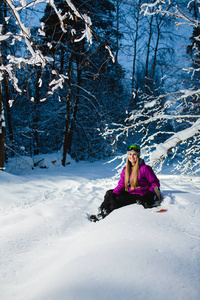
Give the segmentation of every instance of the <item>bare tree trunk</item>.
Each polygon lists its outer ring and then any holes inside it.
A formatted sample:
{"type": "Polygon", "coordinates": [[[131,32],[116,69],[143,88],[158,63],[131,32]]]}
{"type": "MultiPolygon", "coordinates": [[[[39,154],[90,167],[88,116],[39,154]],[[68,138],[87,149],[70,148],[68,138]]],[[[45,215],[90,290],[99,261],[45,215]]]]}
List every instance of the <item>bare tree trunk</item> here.
{"type": "Polygon", "coordinates": [[[39,153],[39,147],[38,130],[39,114],[39,110],[40,92],[40,87],[39,80],[41,77],[41,72],[40,67],[37,67],[37,71],[36,72],[37,76],[36,83],[36,94],[34,104],[34,117],[33,121],[34,139],[34,144],[33,142],[34,148],[34,155],[38,155],[39,153]]]}
{"type": "Polygon", "coordinates": [[[150,48],[152,36],[152,27],[153,19],[153,15],[151,15],[151,17],[149,27],[150,27],[149,36],[147,47],[146,65],[145,72],[145,92],[146,94],[148,90],[149,72],[149,64],[150,48]]]}
{"type": "Polygon", "coordinates": [[[4,164],[5,148],[5,121],[4,116],[3,101],[2,97],[1,82],[0,84],[0,170],[4,170],[4,164]]]}
{"type": "Polygon", "coordinates": [[[118,57],[119,45],[119,0],[117,0],[116,7],[117,5],[116,12],[116,27],[117,33],[116,31],[117,38],[116,49],[117,47],[116,51],[116,53],[115,57],[116,61],[118,61],[118,57]]]}
{"type": "Polygon", "coordinates": [[[63,74],[64,70],[64,59],[65,55],[63,54],[65,54],[64,49],[62,46],[61,48],[60,63],[60,73],[63,74]]]}
{"type": "Polygon", "coordinates": [[[11,113],[9,103],[9,84],[8,77],[5,73],[5,89],[6,103],[7,119],[8,133],[9,137],[8,135],[10,141],[12,142],[14,138],[13,139],[13,134],[11,118],[11,113]]]}
{"type": "Polygon", "coordinates": [[[69,63],[68,72],[68,93],[67,108],[66,115],[65,126],[64,139],[63,148],[63,152],[62,165],[65,166],[66,161],[66,157],[69,146],[69,141],[70,123],[70,108],[72,101],[72,95],[71,84],[72,68],[73,54],[71,54],[69,63]]]}
{"type": "Polygon", "coordinates": [[[139,32],[139,27],[140,13],[140,9],[141,0],[139,0],[137,11],[136,27],[135,31],[134,48],[133,59],[132,76],[132,83],[131,90],[132,88],[131,95],[131,103],[132,103],[134,107],[135,105],[136,104],[134,99],[135,99],[134,95],[135,85],[135,81],[136,65],[137,49],[138,36],[139,32]]]}
{"type": "Polygon", "coordinates": [[[154,52],[153,68],[152,73],[152,81],[154,78],[155,74],[156,64],[158,49],[160,37],[160,24],[161,23],[157,22],[157,35],[156,44],[154,52]]]}
{"type": "Polygon", "coordinates": [[[197,21],[198,15],[199,9],[198,11],[199,4],[197,4],[200,3],[196,0],[193,1],[194,9],[194,16],[197,21]],[[197,2],[197,3],[196,3],[196,2],[197,2]]]}
{"type": "MultiPolygon", "coordinates": [[[[11,143],[12,144],[13,140],[13,134],[11,118],[11,113],[9,103],[9,82],[7,73],[4,73],[5,78],[4,83],[2,80],[2,90],[6,91],[5,92],[5,99],[4,104],[6,109],[7,125],[8,133],[8,137],[11,143]]],[[[7,64],[8,47],[4,47],[2,54],[2,64],[7,64]]],[[[2,13],[2,17],[0,18],[6,19],[7,17],[7,10],[8,8],[5,2],[4,3],[4,7],[2,13]]],[[[7,24],[5,22],[4,27],[4,32],[5,32],[9,31],[6,29],[7,24]]],[[[14,155],[14,152],[11,152],[11,155],[14,155]]],[[[12,145],[11,144],[11,146],[12,149],[12,145]]]]}
{"type": "MultiPolygon", "coordinates": [[[[0,170],[4,170],[5,151],[5,138],[6,132],[5,123],[4,108],[2,92],[2,81],[0,81],[0,170]]],[[[0,12],[0,19],[3,23],[4,17],[5,12],[6,14],[6,10],[1,9],[0,12]]],[[[0,43],[0,65],[3,65],[2,58],[2,54],[1,41],[0,43]]],[[[2,33],[2,28],[1,26],[0,33],[2,33]]],[[[5,7],[5,2],[4,5],[5,7]]],[[[3,75],[2,73],[1,75],[3,75]]]]}
{"type": "Polygon", "coordinates": [[[81,69],[79,63],[79,59],[78,54],[76,58],[77,70],[77,82],[76,99],[75,105],[74,107],[72,120],[70,128],[69,139],[69,146],[68,144],[69,149],[69,153],[71,152],[72,140],[74,131],[76,116],[77,114],[79,101],[80,97],[79,92],[80,94],[81,78],[81,69]]]}
{"type": "Polygon", "coordinates": [[[77,114],[79,101],[80,97],[79,92],[80,94],[81,76],[82,72],[81,71],[81,64],[79,56],[79,54],[76,55],[77,75],[77,84],[76,97],[75,104],[72,100],[71,83],[71,75],[72,59],[73,59],[71,54],[71,56],[69,65],[68,76],[69,77],[68,82],[68,90],[69,92],[67,106],[67,113],[66,118],[65,133],[63,149],[63,154],[62,165],[65,166],[67,153],[71,153],[71,149],[73,136],[74,132],[76,116],[77,114]]]}
{"type": "MultiPolygon", "coordinates": [[[[4,166],[5,152],[5,122],[4,109],[3,105],[2,88],[2,83],[0,80],[0,170],[4,170],[4,166]]],[[[0,64],[2,65],[2,56],[1,45],[1,41],[0,43],[0,64]]],[[[2,20],[2,16],[0,14],[0,16],[2,20]]],[[[1,29],[2,31],[2,28],[1,29]]]]}

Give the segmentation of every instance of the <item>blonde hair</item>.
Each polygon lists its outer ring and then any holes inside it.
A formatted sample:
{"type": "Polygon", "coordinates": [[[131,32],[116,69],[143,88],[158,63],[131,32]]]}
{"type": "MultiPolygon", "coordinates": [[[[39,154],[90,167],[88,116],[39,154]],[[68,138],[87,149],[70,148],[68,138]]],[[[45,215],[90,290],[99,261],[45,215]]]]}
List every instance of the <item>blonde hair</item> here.
{"type": "Polygon", "coordinates": [[[130,182],[131,190],[133,190],[137,187],[139,187],[138,184],[138,180],[139,164],[139,158],[137,155],[137,160],[134,166],[132,166],[132,165],[128,158],[127,157],[127,162],[125,172],[125,191],[128,191],[129,180],[130,172],[131,174],[130,182]]]}

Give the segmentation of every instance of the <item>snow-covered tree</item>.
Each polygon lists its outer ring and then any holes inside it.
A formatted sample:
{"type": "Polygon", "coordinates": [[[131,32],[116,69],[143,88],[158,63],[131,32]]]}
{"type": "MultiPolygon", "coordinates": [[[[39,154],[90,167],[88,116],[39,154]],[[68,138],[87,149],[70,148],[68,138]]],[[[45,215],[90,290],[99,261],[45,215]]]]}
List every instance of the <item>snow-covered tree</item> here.
{"type": "MultiPolygon", "coordinates": [[[[109,0],[97,1],[92,2],[78,1],[73,2],[80,13],[86,12],[90,15],[94,38],[92,44],[88,48],[88,43],[84,39],[79,40],[83,27],[83,20],[77,17],[74,17],[74,13],[71,9],[67,8],[64,1],[60,1],[56,2],[59,8],[63,8],[67,12],[71,14],[72,18],[66,19],[65,25],[72,30],[67,34],[63,34],[59,26],[59,21],[56,14],[52,12],[50,15],[51,8],[47,5],[43,18],[45,35],[42,40],[47,45],[55,45],[51,49],[46,46],[46,51],[53,52],[54,58],[54,63],[53,68],[60,72],[64,70],[67,71],[67,79],[64,88],[64,93],[60,93],[60,97],[64,98],[66,106],[65,124],[63,148],[63,158],[62,162],[64,166],[67,152],[74,157],[85,157],[93,156],[95,152],[100,154],[103,150],[99,151],[102,145],[102,140],[100,144],[95,136],[99,138],[97,128],[101,127],[103,116],[109,115],[109,106],[114,99],[114,95],[110,96],[110,92],[111,86],[108,87],[109,77],[115,68],[113,62],[114,58],[108,44],[112,43],[112,47],[115,48],[115,32],[113,29],[113,15],[114,7],[109,0]],[[78,39],[79,43],[74,42],[78,39]],[[102,109],[107,112],[102,112],[102,109]]],[[[118,89],[120,79],[114,88],[118,89]]],[[[118,112],[117,107],[114,111],[118,112]]]]}
{"type": "MultiPolygon", "coordinates": [[[[174,77],[169,77],[169,74],[162,74],[167,80],[160,94],[153,93],[149,94],[141,92],[140,98],[139,107],[130,113],[124,123],[119,124],[107,125],[106,129],[104,133],[104,137],[111,137],[113,143],[120,141],[125,141],[140,143],[143,150],[143,154],[146,159],[150,159],[149,163],[153,166],[157,165],[159,171],[167,157],[171,159],[175,157],[178,162],[175,168],[180,170],[184,173],[196,173],[200,171],[200,161],[199,156],[200,150],[200,129],[199,96],[200,93],[198,76],[195,77],[198,82],[195,86],[189,85],[179,81],[179,76],[183,74],[187,75],[188,80],[192,80],[193,76],[199,74],[200,69],[198,60],[199,52],[198,42],[200,37],[197,33],[200,23],[198,18],[191,14],[190,7],[196,1],[185,2],[162,0],[158,0],[154,2],[142,3],[140,12],[146,16],[164,16],[171,19],[180,31],[183,27],[189,32],[188,28],[193,28],[194,38],[191,47],[192,52],[195,53],[195,65],[193,59],[191,63],[186,62],[180,73],[180,65],[174,65],[174,77]]],[[[177,44],[177,49],[180,48],[177,52],[177,61],[183,60],[182,51],[182,44],[177,44]],[[178,57],[179,51],[181,58],[178,57]]]]}
{"type": "MultiPolygon", "coordinates": [[[[17,78],[16,68],[20,69],[25,66],[32,66],[38,68],[44,69],[49,63],[54,61],[54,59],[50,54],[45,52],[40,48],[32,35],[31,28],[35,26],[35,18],[32,18],[32,24],[30,24],[31,10],[33,11],[44,0],[25,1],[27,0],[17,1],[4,0],[3,5],[8,15],[3,14],[1,8],[0,42],[7,42],[7,47],[14,44],[21,45],[23,51],[17,51],[14,53],[9,53],[6,58],[6,60],[1,59],[0,73],[0,80],[1,84],[5,76],[9,82],[11,82],[16,92],[23,94],[24,90],[19,87],[19,78],[17,78]],[[13,31],[11,28],[10,31],[5,30],[5,27],[8,27],[13,21],[17,24],[13,31]],[[28,22],[26,22],[25,15],[29,16],[28,22]]],[[[68,6],[73,13],[73,16],[70,11],[64,12],[56,6],[54,0],[49,0],[48,3],[57,16],[59,23],[60,29],[63,33],[70,32],[71,35],[75,34],[75,30],[72,28],[68,28],[65,25],[65,20],[71,18],[77,18],[82,20],[82,30],[79,34],[79,36],[75,42],[80,43],[78,42],[86,38],[89,44],[92,44],[92,39],[91,24],[90,17],[85,13],[81,15],[71,0],[66,0],[66,6],[68,6]]],[[[1,116],[0,129],[0,136],[1,170],[4,166],[4,141],[5,129],[4,110],[2,96],[1,92],[0,102],[0,112],[1,116]]],[[[57,74],[57,80],[51,84],[51,94],[60,87],[62,87],[62,82],[64,78],[62,75],[57,74]]],[[[41,77],[39,76],[37,79],[36,91],[42,84],[41,77]]],[[[39,34],[41,35],[45,34],[43,30],[43,25],[42,23],[38,29],[39,34]]],[[[37,119],[35,117],[35,125],[37,119]]],[[[1,2],[1,7],[2,9],[2,0],[1,2]]],[[[12,102],[10,98],[10,105],[12,102]]],[[[3,57],[1,52],[1,58],[3,57]]],[[[36,129],[34,133],[37,133],[36,129]]]]}
{"type": "Polygon", "coordinates": [[[8,49],[11,43],[17,48],[13,53],[5,53],[6,63],[1,64],[2,73],[12,85],[9,89],[9,102],[14,130],[15,149],[11,149],[8,142],[5,149],[10,149],[13,153],[34,155],[41,151],[45,152],[57,150],[63,146],[63,165],[65,165],[65,157],[68,152],[78,159],[104,154],[108,143],[102,143],[102,139],[99,135],[99,131],[107,121],[119,120],[124,113],[125,109],[121,110],[122,105],[126,100],[125,90],[122,81],[123,77],[120,66],[114,64],[115,60],[113,53],[116,49],[116,32],[113,28],[113,16],[114,8],[112,1],[106,0],[102,1],[98,0],[88,2],[71,0],[59,1],[55,0],[43,1],[39,0],[14,2],[8,0],[4,2],[10,17],[4,17],[3,28],[8,27],[12,20],[15,24],[15,31],[11,30],[1,34],[1,40],[7,43],[8,49]]]}

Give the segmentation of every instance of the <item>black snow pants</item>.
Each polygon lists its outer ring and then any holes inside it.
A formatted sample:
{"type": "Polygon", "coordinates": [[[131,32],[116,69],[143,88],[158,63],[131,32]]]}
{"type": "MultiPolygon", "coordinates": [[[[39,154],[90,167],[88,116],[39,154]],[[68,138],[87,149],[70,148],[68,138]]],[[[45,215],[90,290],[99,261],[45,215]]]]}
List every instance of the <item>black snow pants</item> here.
{"type": "Polygon", "coordinates": [[[154,197],[154,193],[150,191],[149,191],[143,196],[136,194],[131,194],[125,191],[118,195],[114,194],[113,191],[114,190],[108,190],[105,195],[104,198],[104,200],[101,205],[100,208],[106,210],[108,214],[114,210],[124,206],[137,203],[142,205],[146,208],[148,208],[152,207],[155,202],[154,197]]]}

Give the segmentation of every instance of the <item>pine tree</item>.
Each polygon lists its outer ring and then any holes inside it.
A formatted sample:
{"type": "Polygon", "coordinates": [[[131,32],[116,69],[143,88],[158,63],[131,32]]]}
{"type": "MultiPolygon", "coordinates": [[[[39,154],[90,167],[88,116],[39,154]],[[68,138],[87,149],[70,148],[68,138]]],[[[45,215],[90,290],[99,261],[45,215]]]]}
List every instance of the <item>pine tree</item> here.
{"type": "MultiPolygon", "coordinates": [[[[87,41],[83,39],[77,43],[84,29],[84,24],[82,18],[77,18],[69,8],[65,6],[65,2],[56,2],[59,8],[66,9],[66,14],[71,17],[65,19],[64,24],[67,31],[63,33],[56,15],[47,5],[42,22],[44,22],[44,30],[47,36],[43,38],[43,47],[45,51],[53,54],[54,58],[54,62],[52,66],[59,73],[67,73],[68,78],[60,95],[61,99],[66,102],[65,130],[63,148],[63,157],[62,164],[65,165],[66,154],[68,153],[80,160],[80,156],[76,153],[82,151],[82,157],[87,154],[87,149],[93,149],[96,144],[98,133],[95,128],[99,126],[102,121],[102,110],[110,112],[107,106],[111,103],[109,95],[111,87],[111,79],[108,87],[109,76],[113,76],[112,70],[116,70],[109,53],[109,50],[104,47],[109,43],[115,45],[116,36],[116,32],[113,28],[113,19],[112,14],[114,10],[113,4],[109,1],[73,1],[81,16],[85,13],[90,16],[92,23],[92,28],[94,36],[92,45],[88,45],[87,41]],[[73,138],[76,146],[72,144],[73,138]],[[91,130],[96,133],[91,135],[91,130]],[[101,94],[105,97],[102,99],[101,94]]],[[[118,84],[113,82],[116,88],[119,85],[120,78],[118,84]]],[[[92,150],[92,155],[95,155],[96,150],[92,150]]],[[[120,111],[116,107],[116,114],[120,111]]],[[[111,109],[113,111],[114,104],[111,109]]],[[[112,48],[115,50],[116,46],[112,48]]]]}

